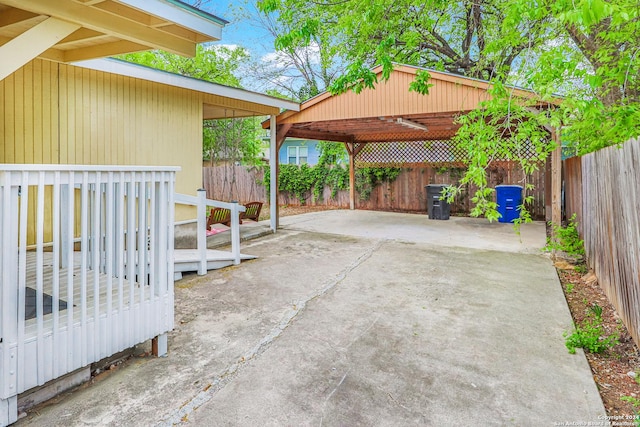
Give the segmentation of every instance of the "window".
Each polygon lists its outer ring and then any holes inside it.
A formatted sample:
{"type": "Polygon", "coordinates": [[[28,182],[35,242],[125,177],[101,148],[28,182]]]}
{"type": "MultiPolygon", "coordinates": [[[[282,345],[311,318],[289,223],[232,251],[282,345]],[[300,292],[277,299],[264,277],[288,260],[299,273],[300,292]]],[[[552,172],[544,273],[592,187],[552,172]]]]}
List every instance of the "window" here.
{"type": "Polygon", "coordinates": [[[288,149],[288,164],[294,164],[299,165],[308,163],[308,147],[304,146],[289,146],[288,149]]]}

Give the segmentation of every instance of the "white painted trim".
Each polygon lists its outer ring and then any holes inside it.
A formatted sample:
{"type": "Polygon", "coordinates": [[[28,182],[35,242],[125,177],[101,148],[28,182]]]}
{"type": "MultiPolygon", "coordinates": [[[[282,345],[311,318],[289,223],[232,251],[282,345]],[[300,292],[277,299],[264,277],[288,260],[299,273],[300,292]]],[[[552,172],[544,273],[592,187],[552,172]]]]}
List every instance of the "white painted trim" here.
{"type": "MultiPolygon", "coordinates": [[[[171,3],[160,0],[151,1],[149,0],[118,0],[119,2],[153,15],[188,28],[201,34],[220,40],[222,37],[222,29],[224,24],[218,23],[171,3]]],[[[223,21],[221,18],[217,18],[223,21]]]]}
{"type": "Polygon", "coordinates": [[[276,233],[279,224],[278,211],[278,197],[277,186],[278,160],[277,139],[277,116],[271,114],[270,119],[270,143],[269,147],[270,153],[270,159],[269,163],[270,171],[270,193],[269,197],[270,203],[270,227],[273,232],[276,233]]]}
{"type": "Polygon", "coordinates": [[[237,88],[226,86],[175,74],[110,58],[104,58],[77,62],[72,65],[103,72],[131,77],[214,95],[250,102],[267,106],[296,111],[300,111],[300,104],[295,102],[237,88]]]}

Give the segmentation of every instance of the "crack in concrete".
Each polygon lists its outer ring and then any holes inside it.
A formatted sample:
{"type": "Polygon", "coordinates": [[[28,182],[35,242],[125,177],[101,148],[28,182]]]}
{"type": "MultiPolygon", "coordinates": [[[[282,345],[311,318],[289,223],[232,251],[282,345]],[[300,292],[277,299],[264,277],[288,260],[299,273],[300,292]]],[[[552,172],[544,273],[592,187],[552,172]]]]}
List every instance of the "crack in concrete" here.
{"type": "Polygon", "coordinates": [[[232,364],[201,391],[172,414],[156,425],[162,427],[182,424],[188,421],[188,416],[201,406],[213,398],[216,392],[224,388],[239,372],[241,368],[260,355],[269,347],[271,343],[281,336],[292,322],[306,307],[308,303],[326,294],[341,282],[354,270],[367,260],[385,243],[390,239],[382,239],[376,241],[374,245],[362,254],[338,274],[331,279],[326,281],[322,287],[305,300],[293,302],[293,308],[289,310],[277,325],[250,350],[243,355],[238,361],[232,364]]]}

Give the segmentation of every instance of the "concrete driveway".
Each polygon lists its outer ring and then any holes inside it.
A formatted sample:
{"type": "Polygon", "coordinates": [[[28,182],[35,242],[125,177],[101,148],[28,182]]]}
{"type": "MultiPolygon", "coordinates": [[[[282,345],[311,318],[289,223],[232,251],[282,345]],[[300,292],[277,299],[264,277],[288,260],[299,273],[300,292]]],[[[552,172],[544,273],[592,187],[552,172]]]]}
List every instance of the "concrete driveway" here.
{"type": "Polygon", "coordinates": [[[284,218],[279,233],[244,243],[242,251],[260,258],[201,277],[191,275],[176,283],[176,327],[169,340],[169,357],[158,359],[142,354],[95,378],[90,384],[32,412],[17,425],[191,425],[196,426],[239,425],[420,426],[496,425],[531,426],[602,422],[605,413],[584,354],[569,355],[561,333],[571,328],[571,319],[552,262],[539,251],[545,240],[544,223],[525,225],[519,237],[508,224],[489,224],[483,220],[453,217],[448,221],[429,221],[426,216],[362,211],[329,211],[284,218]]]}

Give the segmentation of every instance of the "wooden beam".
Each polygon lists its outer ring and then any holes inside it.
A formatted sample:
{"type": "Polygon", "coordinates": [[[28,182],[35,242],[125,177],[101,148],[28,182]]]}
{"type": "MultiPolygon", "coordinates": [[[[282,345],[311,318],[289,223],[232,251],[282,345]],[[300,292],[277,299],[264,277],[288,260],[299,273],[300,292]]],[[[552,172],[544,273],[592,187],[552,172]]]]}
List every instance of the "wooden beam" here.
{"type": "Polygon", "coordinates": [[[355,145],[354,152],[354,156],[357,156],[362,149],[363,149],[365,145],[366,144],[361,142],[356,144],[355,145]]]}
{"type": "Polygon", "coordinates": [[[344,142],[346,143],[353,142],[354,139],[352,135],[334,133],[317,131],[306,130],[293,127],[289,132],[288,136],[301,138],[308,139],[312,139],[324,141],[344,142]]]}
{"type": "Polygon", "coordinates": [[[83,41],[97,40],[101,38],[110,37],[105,34],[97,31],[96,31],[85,28],[81,28],[62,40],[61,42],[56,45],[57,48],[66,47],[67,45],[83,41]]]}
{"type": "MultiPolygon", "coordinates": [[[[64,51],[55,48],[51,48],[38,55],[38,58],[46,59],[51,61],[58,62],[64,62],[64,51]]],[[[4,37],[0,36],[0,47],[13,40],[12,38],[4,37]]]]}
{"type": "Polygon", "coordinates": [[[109,0],[98,3],[94,3],[95,8],[109,12],[117,16],[123,17],[131,20],[137,22],[141,23],[145,25],[150,26],[151,20],[151,15],[123,4],[109,0]]]}
{"type": "Polygon", "coordinates": [[[144,45],[124,40],[119,41],[65,51],[64,54],[64,62],[71,62],[97,58],[110,56],[127,53],[143,51],[149,49],[144,45]]]}
{"type": "Polygon", "coordinates": [[[195,44],[160,30],[146,26],[142,23],[136,22],[131,20],[94,7],[84,5],[71,0],[46,1],[42,0],[2,0],[3,4],[14,7],[27,10],[34,13],[47,15],[64,20],[81,24],[81,26],[155,49],[160,49],[185,56],[195,57],[195,44]]]}
{"type": "Polygon", "coordinates": [[[292,126],[292,124],[284,124],[282,125],[276,126],[276,143],[277,153],[279,153],[279,151],[288,134],[292,126]]]}
{"type": "Polygon", "coordinates": [[[89,5],[94,5],[105,1],[107,0],[75,0],[77,1],[84,4],[89,5]]]}
{"type": "Polygon", "coordinates": [[[29,20],[40,17],[40,15],[27,11],[15,8],[10,8],[5,10],[0,13],[0,27],[6,27],[17,24],[22,23],[29,20]]]}
{"type": "Polygon", "coordinates": [[[55,18],[49,18],[13,39],[0,47],[0,58],[4,58],[0,63],[0,80],[2,80],[14,72],[70,34],[80,28],[80,25],[68,22],[55,18]]]}

